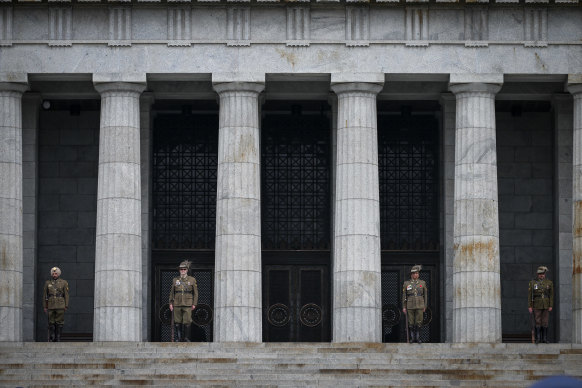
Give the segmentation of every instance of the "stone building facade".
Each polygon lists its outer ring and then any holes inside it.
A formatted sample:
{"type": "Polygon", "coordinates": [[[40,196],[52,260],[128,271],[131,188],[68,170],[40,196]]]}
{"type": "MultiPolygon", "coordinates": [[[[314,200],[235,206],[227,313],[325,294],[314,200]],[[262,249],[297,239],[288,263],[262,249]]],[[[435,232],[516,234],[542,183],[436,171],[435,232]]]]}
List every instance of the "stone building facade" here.
{"type": "Polygon", "coordinates": [[[71,286],[71,306],[64,329],[70,338],[104,341],[168,341],[167,284],[180,260],[190,259],[202,289],[196,341],[292,341],[377,342],[402,340],[404,329],[399,312],[399,287],[411,265],[423,263],[432,298],[422,338],[436,342],[493,342],[528,340],[527,285],[539,264],[548,266],[557,291],[550,338],[562,342],[582,343],[581,197],[582,113],[582,6],[578,0],[499,0],[460,2],[454,0],[362,1],[109,1],[11,1],[0,2],[0,341],[46,340],[41,288],[52,266],[58,265],[71,286]]]}

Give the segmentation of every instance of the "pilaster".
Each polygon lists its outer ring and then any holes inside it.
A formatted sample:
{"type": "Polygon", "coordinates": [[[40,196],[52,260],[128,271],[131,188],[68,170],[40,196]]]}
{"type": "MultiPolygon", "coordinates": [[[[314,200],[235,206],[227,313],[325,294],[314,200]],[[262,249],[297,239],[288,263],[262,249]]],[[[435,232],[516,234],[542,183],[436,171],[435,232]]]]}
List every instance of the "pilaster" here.
{"type": "Polygon", "coordinates": [[[37,251],[38,219],[37,213],[38,190],[38,136],[41,96],[37,93],[26,93],[22,100],[23,119],[22,124],[22,149],[23,199],[22,213],[23,219],[23,273],[28,275],[23,278],[23,341],[31,342],[35,340],[36,326],[36,309],[40,307],[37,303],[37,283],[36,279],[37,269],[37,251]]]}
{"type": "Polygon", "coordinates": [[[453,314],[453,342],[481,342],[490,343],[501,342],[501,301],[497,169],[495,111],[495,95],[500,89],[502,82],[502,75],[461,76],[451,75],[450,89],[456,96],[455,178],[454,189],[454,211],[453,314]]]}
{"type": "Polygon", "coordinates": [[[560,342],[571,342],[572,328],[572,230],[572,195],[573,191],[572,186],[573,177],[572,172],[572,153],[573,141],[572,96],[567,94],[553,95],[552,102],[554,117],[554,175],[555,179],[554,190],[554,228],[557,239],[554,249],[556,263],[553,269],[555,282],[555,300],[553,312],[556,316],[557,336],[560,342]]]}
{"type": "Polygon", "coordinates": [[[261,247],[260,156],[259,95],[264,88],[264,75],[246,77],[240,74],[222,75],[213,75],[213,85],[220,98],[216,220],[215,301],[214,336],[215,342],[262,342],[261,247]]]}
{"type": "Polygon", "coordinates": [[[444,253],[443,267],[440,278],[445,280],[441,289],[444,296],[443,333],[443,337],[446,342],[453,342],[453,288],[445,286],[453,283],[454,239],[454,195],[455,149],[456,102],[455,96],[451,93],[444,93],[441,97],[441,103],[443,120],[442,163],[444,183],[443,192],[443,239],[444,243],[443,247],[444,253]]]}
{"type": "Polygon", "coordinates": [[[101,110],[98,179],[95,271],[94,341],[142,341],[142,245],[140,155],[140,95],[145,87],[145,75],[141,77],[132,74],[127,80],[112,82],[116,76],[95,74],[93,78],[96,90],[102,95],[101,110]]]}
{"type": "Polygon", "coordinates": [[[572,290],[572,342],[578,344],[582,343],[582,75],[571,75],[569,78],[568,91],[574,96],[573,109],[573,197],[573,233],[572,290]]]}
{"type": "Polygon", "coordinates": [[[22,164],[22,95],[28,88],[27,74],[0,73],[0,284],[2,288],[0,295],[0,342],[14,341],[18,342],[23,340],[23,225],[22,209],[23,205],[22,185],[23,181],[22,164]]]}
{"type": "Polygon", "coordinates": [[[334,342],[381,342],[381,278],[379,185],[376,96],[382,90],[384,79],[383,74],[333,74],[331,87],[337,96],[337,114],[334,209],[333,262],[333,327],[332,337],[334,342]]]}

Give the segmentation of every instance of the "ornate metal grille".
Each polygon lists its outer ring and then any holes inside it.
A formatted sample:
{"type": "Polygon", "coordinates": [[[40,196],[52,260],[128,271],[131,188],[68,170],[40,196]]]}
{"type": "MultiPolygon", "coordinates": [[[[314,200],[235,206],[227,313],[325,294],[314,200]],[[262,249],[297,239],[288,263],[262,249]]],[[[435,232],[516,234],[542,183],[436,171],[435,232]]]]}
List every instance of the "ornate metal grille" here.
{"type": "Polygon", "coordinates": [[[269,115],[263,120],[262,140],[262,247],[267,250],[303,250],[330,249],[330,177],[329,142],[330,132],[328,119],[322,116],[307,116],[269,115]]]}
{"type": "Polygon", "coordinates": [[[214,249],[215,237],[216,192],[218,141],[218,117],[214,115],[198,115],[190,116],[164,115],[155,119],[153,140],[153,240],[152,244],[154,249],[214,249]]]}
{"type": "Polygon", "coordinates": [[[397,322],[393,322],[392,311],[395,307],[399,312],[401,309],[401,304],[399,294],[400,286],[399,271],[382,271],[381,275],[382,289],[382,309],[383,313],[382,328],[382,334],[383,342],[400,342],[403,330],[402,320],[399,318],[397,322]]]}
{"type": "Polygon", "coordinates": [[[410,251],[439,250],[439,236],[438,221],[439,217],[438,196],[438,127],[435,118],[412,117],[407,119],[398,117],[380,116],[378,123],[381,230],[381,242],[382,250],[405,250],[410,251]]]}
{"type": "MultiPolygon", "coordinates": [[[[198,304],[204,304],[213,307],[213,274],[211,270],[204,270],[196,271],[190,273],[197,281],[199,296],[198,304]]],[[[179,272],[175,270],[161,270],[160,278],[159,297],[163,304],[167,304],[173,278],[179,276],[179,272]]],[[[212,342],[212,334],[213,324],[211,320],[207,325],[199,326],[193,323],[191,327],[191,335],[193,341],[208,342],[212,342]]],[[[171,336],[171,326],[165,324],[161,326],[160,342],[170,342],[171,336]]]]}

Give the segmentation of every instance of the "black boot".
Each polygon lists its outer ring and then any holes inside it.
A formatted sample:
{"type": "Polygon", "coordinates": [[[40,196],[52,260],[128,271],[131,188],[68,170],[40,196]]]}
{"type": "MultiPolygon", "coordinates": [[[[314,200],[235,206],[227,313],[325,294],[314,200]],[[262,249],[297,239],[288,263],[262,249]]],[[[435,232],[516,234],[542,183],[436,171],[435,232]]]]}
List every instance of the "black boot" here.
{"type": "Polygon", "coordinates": [[[420,344],[421,343],[422,343],[420,336],[420,331],[421,327],[419,326],[418,326],[416,328],[416,342],[420,344]]]}
{"type": "Polygon", "coordinates": [[[183,327],[183,342],[190,342],[191,329],[191,325],[189,324],[184,324],[183,327]]]}
{"type": "Polygon", "coordinates": [[[175,330],[176,338],[176,342],[180,342],[182,341],[181,324],[175,324],[175,330]]]}
{"type": "Polygon", "coordinates": [[[541,332],[541,328],[539,326],[535,326],[535,344],[538,344],[540,342],[541,332]]]}
{"type": "Polygon", "coordinates": [[[415,335],[414,326],[409,326],[409,328],[408,330],[410,339],[409,343],[414,343],[415,341],[415,335]]]}
{"type": "Polygon", "coordinates": [[[56,325],[52,324],[49,324],[49,336],[48,341],[51,342],[55,342],[56,329],[56,325]]]}
{"type": "Polygon", "coordinates": [[[541,342],[544,343],[549,343],[548,339],[547,338],[547,334],[548,328],[546,327],[541,327],[541,342]]]}
{"type": "Polygon", "coordinates": [[[62,331],[63,327],[63,325],[56,325],[56,329],[55,331],[56,333],[55,342],[60,342],[61,338],[62,331]]]}

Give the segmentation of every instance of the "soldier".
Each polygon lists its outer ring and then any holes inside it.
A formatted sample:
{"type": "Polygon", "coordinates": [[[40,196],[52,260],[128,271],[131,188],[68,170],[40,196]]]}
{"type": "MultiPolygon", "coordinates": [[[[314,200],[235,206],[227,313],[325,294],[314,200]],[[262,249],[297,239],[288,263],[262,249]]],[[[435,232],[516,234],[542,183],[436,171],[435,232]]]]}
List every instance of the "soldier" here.
{"type": "Polygon", "coordinates": [[[408,323],[410,335],[410,343],[421,343],[420,334],[420,330],[423,320],[423,314],[427,307],[428,293],[425,281],[419,279],[419,272],[421,269],[421,265],[416,265],[411,268],[411,280],[405,281],[403,285],[403,294],[402,298],[403,302],[403,311],[408,317],[408,323]]]}
{"type": "Polygon", "coordinates": [[[543,342],[544,343],[548,343],[547,334],[549,315],[553,308],[554,290],[552,281],[545,279],[548,268],[544,266],[539,266],[537,269],[537,278],[532,280],[529,283],[528,296],[528,309],[530,314],[534,313],[535,323],[535,343],[543,342]]]}
{"type": "Polygon", "coordinates": [[[52,279],[45,281],[43,297],[43,306],[45,313],[48,313],[49,337],[49,342],[60,342],[64,320],[64,312],[68,309],[69,301],[69,287],[68,282],[60,278],[61,270],[57,267],[53,267],[50,272],[52,279]]]}
{"type": "Polygon", "coordinates": [[[169,308],[173,312],[175,328],[178,342],[189,342],[192,319],[192,312],[195,308],[198,301],[198,292],[196,278],[187,275],[190,267],[190,262],[186,260],[180,263],[179,268],[180,276],[173,279],[169,297],[169,308]]]}

